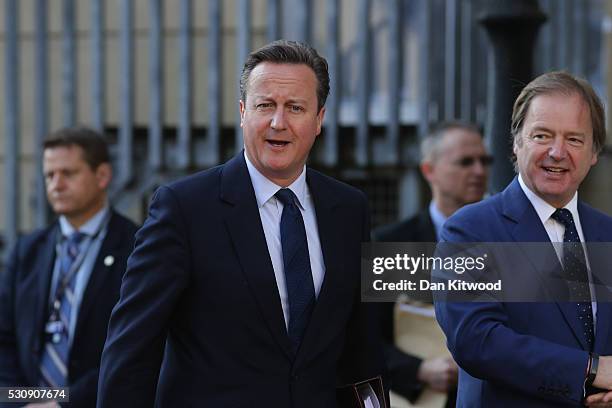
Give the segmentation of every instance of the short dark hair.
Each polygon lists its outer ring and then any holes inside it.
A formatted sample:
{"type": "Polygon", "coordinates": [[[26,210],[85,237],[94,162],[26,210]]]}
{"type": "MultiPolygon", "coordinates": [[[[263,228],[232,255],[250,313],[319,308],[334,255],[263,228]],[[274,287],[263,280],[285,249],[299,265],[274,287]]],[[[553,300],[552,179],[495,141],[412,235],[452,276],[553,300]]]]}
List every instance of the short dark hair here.
{"type": "Polygon", "coordinates": [[[110,156],[108,146],[102,134],[97,131],[87,127],[82,126],[68,127],[57,130],[48,135],[43,144],[43,150],[59,147],[79,146],[83,151],[83,159],[93,170],[97,169],[100,164],[106,163],[110,163],[110,156]]]}
{"type": "Polygon", "coordinates": [[[257,50],[249,54],[243,67],[240,80],[240,92],[242,101],[246,103],[248,80],[253,69],[259,64],[265,62],[269,62],[281,64],[305,64],[313,70],[317,79],[318,84],[317,88],[318,112],[324,106],[329,92],[329,80],[328,65],[326,59],[320,56],[314,48],[307,44],[295,41],[282,40],[278,40],[268,44],[257,50]]]}
{"type": "Polygon", "coordinates": [[[525,86],[515,101],[512,114],[511,131],[513,143],[517,143],[526,117],[531,103],[535,97],[545,94],[560,93],[567,95],[578,94],[582,98],[589,108],[593,133],[593,148],[596,153],[600,152],[604,146],[606,137],[605,120],[605,115],[603,105],[600,99],[592,87],[586,80],[574,76],[564,71],[554,71],[540,75],[525,86]]]}
{"type": "Polygon", "coordinates": [[[451,121],[443,121],[434,126],[432,130],[423,139],[420,146],[421,160],[424,161],[432,161],[439,152],[440,143],[447,132],[455,129],[464,130],[464,131],[478,134],[482,137],[481,129],[475,124],[469,122],[457,120],[453,120],[451,121]]]}

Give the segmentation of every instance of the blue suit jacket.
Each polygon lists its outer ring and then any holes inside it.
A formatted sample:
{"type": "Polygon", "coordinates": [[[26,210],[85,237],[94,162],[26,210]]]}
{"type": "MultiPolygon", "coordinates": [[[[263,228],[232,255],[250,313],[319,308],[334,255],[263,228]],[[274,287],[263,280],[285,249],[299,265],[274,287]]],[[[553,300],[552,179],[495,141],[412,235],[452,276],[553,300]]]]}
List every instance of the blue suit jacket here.
{"type": "MultiPolygon", "coordinates": [[[[541,407],[580,406],[588,358],[588,349],[582,335],[574,304],[566,302],[534,303],[474,303],[436,302],[437,318],[447,337],[449,349],[460,366],[458,407],[541,407]]],[[[503,192],[479,203],[467,206],[460,210],[447,221],[442,232],[442,240],[452,242],[549,242],[549,238],[535,210],[521,189],[516,178],[503,192]]],[[[578,210],[586,242],[612,242],[612,218],[579,201],[578,210]]],[[[612,333],[609,329],[612,317],[610,303],[598,302],[594,351],[602,355],[612,354],[612,333]]]]}
{"type": "Polygon", "coordinates": [[[308,327],[297,355],[293,357],[286,329],[280,299],[253,189],[244,158],[242,152],[225,164],[159,188],[151,202],[147,220],[137,234],[135,251],[130,257],[118,304],[113,312],[102,360],[97,407],[202,407],[336,407],[335,387],[340,382],[351,382],[379,374],[381,361],[372,345],[364,310],[359,298],[361,241],[369,238],[369,223],[365,196],[357,190],[309,169],[305,177],[314,201],[325,266],[325,277],[308,327]]]}
{"type": "MultiPolygon", "coordinates": [[[[0,274],[0,386],[38,386],[40,377],[39,365],[44,339],[44,325],[48,316],[50,285],[55,259],[56,234],[59,227],[57,222],[46,228],[19,239],[9,259],[6,271],[0,274]]],[[[129,220],[113,212],[105,237],[101,246],[83,297],[79,312],[73,341],[68,363],[68,377],[71,407],[90,407],[95,405],[100,358],[106,337],[107,326],[111,311],[119,296],[119,290],[128,256],[132,250],[136,226],[129,220]],[[114,256],[113,265],[106,265],[104,259],[108,256],[114,256]]]]}

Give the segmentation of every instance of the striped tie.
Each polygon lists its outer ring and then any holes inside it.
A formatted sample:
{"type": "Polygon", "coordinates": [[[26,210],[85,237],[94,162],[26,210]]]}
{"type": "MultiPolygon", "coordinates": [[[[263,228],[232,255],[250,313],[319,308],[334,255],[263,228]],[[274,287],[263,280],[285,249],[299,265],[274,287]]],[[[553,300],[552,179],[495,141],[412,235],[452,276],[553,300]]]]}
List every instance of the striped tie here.
{"type": "MultiPolygon", "coordinates": [[[[67,366],[69,351],[69,332],[71,312],[74,302],[75,272],[70,278],[69,282],[66,286],[63,294],[59,300],[60,304],[58,317],[62,324],[63,328],[61,332],[54,335],[56,337],[55,341],[46,341],[42,356],[40,367],[41,371],[41,385],[45,386],[56,387],[66,386],[67,380],[67,366]]],[[[77,231],[64,240],[61,250],[60,265],[60,275],[57,285],[60,286],[71,269],[80,252],[79,245],[86,235],[77,231]]]]}

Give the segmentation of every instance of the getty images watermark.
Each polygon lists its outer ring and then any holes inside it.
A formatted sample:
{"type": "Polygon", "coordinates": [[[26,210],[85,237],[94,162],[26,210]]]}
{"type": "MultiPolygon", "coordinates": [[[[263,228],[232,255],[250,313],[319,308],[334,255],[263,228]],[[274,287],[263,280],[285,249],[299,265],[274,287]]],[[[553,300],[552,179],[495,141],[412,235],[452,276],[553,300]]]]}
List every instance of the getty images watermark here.
{"type": "MultiPolygon", "coordinates": [[[[574,282],[568,279],[562,267],[563,252],[576,250],[569,244],[531,243],[373,243],[363,244],[361,268],[362,284],[362,302],[393,302],[401,293],[412,299],[427,301],[527,301],[548,302],[583,301],[576,298],[575,292],[568,289],[574,282]]],[[[609,255],[612,249],[612,243],[590,243],[583,248],[588,255],[591,279],[588,283],[598,295],[598,300],[612,301],[612,274],[608,273],[609,255]]]]}

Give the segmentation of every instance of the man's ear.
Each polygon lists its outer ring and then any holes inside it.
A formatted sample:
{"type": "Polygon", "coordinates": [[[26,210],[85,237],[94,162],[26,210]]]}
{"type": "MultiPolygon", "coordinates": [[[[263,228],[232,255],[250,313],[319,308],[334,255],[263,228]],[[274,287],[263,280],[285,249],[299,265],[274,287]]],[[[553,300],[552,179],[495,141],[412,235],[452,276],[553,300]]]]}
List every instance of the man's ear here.
{"type": "Polygon", "coordinates": [[[243,123],[245,110],[246,109],[244,101],[241,98],[239,101],[240,120],[240,126],[243,127],[243,123]]]}
{"type": "Polygon", "coordinates": [[[98,186],[101,189],[107,189],[112,179],[112,168],[110,163],[101,163],[95,171],[95,175],[97,180],[98,186]]]}
{"type": "Polygon", "coordinates": [[[325,107],[322,107],[318,113],[317,116],[317,126],[316,135],[318,136],[320,133],[322,128],[322,124],[324,119],[325,111],[325,107]]]}
{"type": "Polygon", "coordinates": [[[422,161],[419,166],[421,172],[426,181],[431,184],[433,179],[434,179],[434,166],[432,162],[428,161],[422,161]]]}

